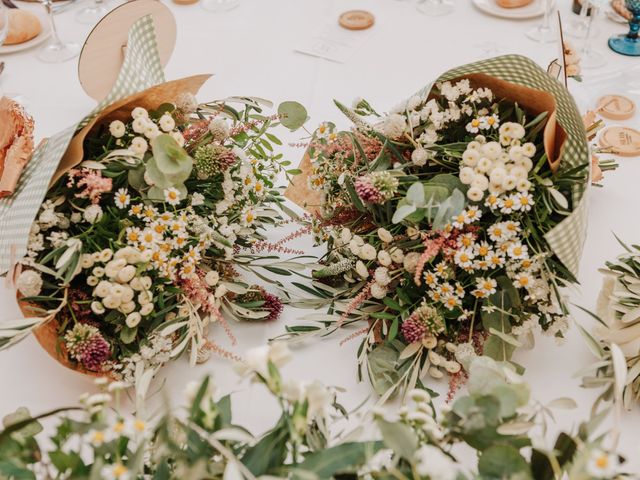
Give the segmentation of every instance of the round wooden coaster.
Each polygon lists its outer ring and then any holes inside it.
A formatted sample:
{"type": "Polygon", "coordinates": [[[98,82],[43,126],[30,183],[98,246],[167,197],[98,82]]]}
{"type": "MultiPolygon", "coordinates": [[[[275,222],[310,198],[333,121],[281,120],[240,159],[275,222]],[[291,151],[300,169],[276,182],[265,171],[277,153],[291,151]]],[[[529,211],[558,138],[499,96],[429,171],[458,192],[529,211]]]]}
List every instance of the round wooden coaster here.
{"type": "Polygon", "coordinates": [[[605,118],[616,120],[625,120],[631,118],[635,113],[636,107],[634,102],[627,97],[620,95],[605,95],[598,100],[597,107],[597,111],[605,118]]]}
{"type": "Polygon", "coordinates": [[[175,46],[176,34],[176,22],[169,8],[161,2],[156,0],[134,0],[123,4],[113,10],[108,14],[93,28],[83,46],[78,65],[78,73],[81,85],[87,94],[98,101],[102,100],[110,91],[115,83],[123,61],[130,27],[143,16],[152,15],[154,22],[160,59],[163,66],[167,63],[175,46]]]}
{"type": "Polygon", "coordinates": [[[342,13],[339,18],[339,24],[344,28],[351,30],[362,30],[370,28],[375,22],[373,14],[367,11],[361,10],[353,10],[342,13]]]}
{"type": "Polygon", "coordinates": [[[599,140],[599,144],[603,147],[613,149],[614,153],[623,156],[632,157],[640,155],[640,131],[628,127],[616,126],[609,127],[602,131],[599,140]]]}

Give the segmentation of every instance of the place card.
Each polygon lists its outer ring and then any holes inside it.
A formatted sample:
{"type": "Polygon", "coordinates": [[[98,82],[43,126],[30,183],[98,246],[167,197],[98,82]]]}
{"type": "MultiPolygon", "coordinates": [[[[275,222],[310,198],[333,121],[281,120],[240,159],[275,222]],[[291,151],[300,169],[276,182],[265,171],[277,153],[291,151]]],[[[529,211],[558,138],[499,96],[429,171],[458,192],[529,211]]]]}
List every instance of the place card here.
{"type": "Polygon", "coordinates": [[[303,40],[294,50],[301,53],[321,58],[340,63],[344,63],[365,43],[373,29],[361,30],[348,30],[340,26],[338,22],[332,21],[325,24],[311,36],[303,40]]]}

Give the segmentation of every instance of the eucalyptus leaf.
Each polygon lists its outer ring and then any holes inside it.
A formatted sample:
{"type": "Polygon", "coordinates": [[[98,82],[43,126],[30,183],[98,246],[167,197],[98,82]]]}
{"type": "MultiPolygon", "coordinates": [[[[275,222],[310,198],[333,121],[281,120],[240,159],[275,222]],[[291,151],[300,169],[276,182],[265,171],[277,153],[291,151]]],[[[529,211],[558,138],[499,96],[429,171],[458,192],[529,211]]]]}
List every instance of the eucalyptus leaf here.
{"type": "Polygon", "coordinates": [[[287,128],[293,131],[303,126],[306,121],[308,116],[307,111],[304,106],[297,102],[293,101],[285,101],[278,106],[278,112],[281,124],[287,128]]]}

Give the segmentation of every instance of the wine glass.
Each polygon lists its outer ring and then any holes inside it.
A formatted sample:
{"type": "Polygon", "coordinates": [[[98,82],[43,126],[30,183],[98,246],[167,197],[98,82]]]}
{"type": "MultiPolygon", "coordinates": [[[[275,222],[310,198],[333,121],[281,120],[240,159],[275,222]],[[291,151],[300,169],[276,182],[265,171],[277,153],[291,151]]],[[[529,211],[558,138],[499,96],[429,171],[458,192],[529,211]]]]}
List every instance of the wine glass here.
{"type": "Polygon", "coordinates": [[[57,32],[54,19],[53,4],[52,0],[41,0],[47,11],[51,30],[52,41],[47,45],[40,49],[37,56],[41,61],[49,63],[60,63],[71,59],[77,56],[80,51],[79,45],[75,43],[63,43],[60,39],[57,32]]]}
{"type": "Polygon", "coordinates": [[[581,58],[580,63],[581,67],[586,69],[599,68],[607,63],[603,54],[593,49],[591,45],[592,33],[592,26],[600,11],[600,0],[585,0],[591,12],[587,26],[584,43],[580,55],[581,58]]]}
{"type": "MultiPolygon", "coordinates": [[[[578,18],[571,22],[567,28],[563,29],[566,34],[578,38],[585,38],[587,34],[589,19],[592,13],[589,7],[589,2],[586,0],[582,0],[581,7],[578,18]]],[[[598,35],[597,29],[592,26],[591,29],[591,34],[598,35]]]]}
{"type": "Polygon", "coordinates": [[[8,10],[1,0],[0,1],[0,47],[4,42],[8,33],[8,10]]]}
{"type": "Polygon", "coordinates": [[[609,47],[614,51],[621,54],[631,56],[640,56],[640,40],[639,36],[640,26],[640,0],[626,0],[625,3],[626,8],[631,12],[632,16],[629,21],[630,29],[628,33],[611,37],[608,42],[609,47]]]}
{"type": "Polygon", "coordinates": [[[551,12],[553,0],[543,0],[544,15],[542,24],[539,25],[527,31],[525,36],[535,41],[541,43],[550,43],[558,41],[557,29],[551,25],[551,12]]]}
{"type": "Polygon", "coordinates": [[[109,12],[109,8],[105,4],[104,0],[94,0],[92,4],[78,11],[76,15],[76,19],[79,23],[88,24],[94,24],[103,17],[109,12]]]}
{"type": "Polygon", "coordinates": [[[225,12],[231,10],[235,8],[240,4],[240,0],[202,0],[202,7],[206,10],[216,12],[225,12]]]}
{"type": "Polygon", "coordinates": [[[430,16],[440,16],[448,14],[453,11],[453,5],[449,1],[443,0],[422,0],[417,6],[417,10],[423,14],[430,16]]]}

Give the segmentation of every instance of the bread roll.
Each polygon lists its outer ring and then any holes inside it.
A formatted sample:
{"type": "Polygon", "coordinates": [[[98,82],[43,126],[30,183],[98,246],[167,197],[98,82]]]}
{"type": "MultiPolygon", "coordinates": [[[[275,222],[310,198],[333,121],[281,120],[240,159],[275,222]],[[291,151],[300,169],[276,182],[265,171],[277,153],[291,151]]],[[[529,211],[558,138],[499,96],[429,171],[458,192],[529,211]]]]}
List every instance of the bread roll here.
{"type": "Polygon", "coordinates": [[[530,4],[534,0],[496,0],[497,5],[503,8],[518,8],[526,6],[530,4]]]}
{"type": "Polygon", "coordinates": [[[9,9],[9,27],[7,36],[4,42],[5,45],[13,45],[23,43],[32,39],[41,33],[42,29],[41,23],[36,15],[28,11],[21,9],[9,9]]]}

